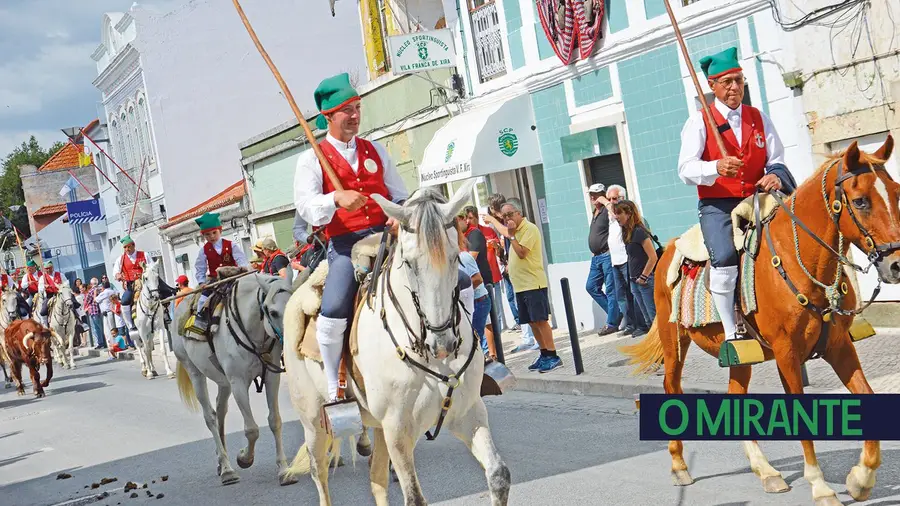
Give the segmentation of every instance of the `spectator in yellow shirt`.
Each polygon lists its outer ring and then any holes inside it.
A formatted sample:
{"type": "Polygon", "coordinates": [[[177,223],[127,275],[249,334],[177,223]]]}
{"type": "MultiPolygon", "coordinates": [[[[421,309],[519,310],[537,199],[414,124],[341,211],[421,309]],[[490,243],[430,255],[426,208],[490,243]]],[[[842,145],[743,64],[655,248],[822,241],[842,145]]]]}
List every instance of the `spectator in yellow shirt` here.
{"type": "Polygon", "coordinates": [[[509,200],[500,208],[505,227],[501,227],[501,233],[510,239],[510,246],[508,272],[515,292],[519,316],[519,321],[522,325],[529,324],[540,347],[540,355],[529,368],[530,371],[548,372],[563,365],[556,352],[549,320],[550,309],[547,278],[544,268],[541,236],[537,226],[523,216],[521,202],[514,198],[509,200]]]}

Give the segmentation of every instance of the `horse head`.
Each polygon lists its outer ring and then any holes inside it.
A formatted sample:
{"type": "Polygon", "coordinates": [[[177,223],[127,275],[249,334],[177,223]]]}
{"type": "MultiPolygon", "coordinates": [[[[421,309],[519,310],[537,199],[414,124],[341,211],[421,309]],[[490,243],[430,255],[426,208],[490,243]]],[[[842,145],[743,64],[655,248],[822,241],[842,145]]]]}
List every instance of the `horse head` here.
{"type": "Polygon", "coordinates": [[[152,297],[156,297],[159,293],[161,262],[150,262],[145,265],[141,278],[143,290],[147,290],[152,297]]]}
{"type": "Polygon", "coordinates": [[[855,142],[841,155],[834,185],[834,193],[830,206],[833,218],[838,224],[841,233],[857,247],[868,254],[870,261],[876,266],[878,274],[883,282],[891,284],[900,284],[900,196],[900,184],[894,181],[885,168],[886,161],[890,158],[893,146],[893,138],[889,135],[883,145],[874,154],[862,153],[855,142]]]}
{"type": "Polygon", "coordinates": [[[265,314],[264,322],[266,331],[268,335],[277,337],[282,340],[284,336],[284,326],[283,322],[286,306],[293,293],[293,284],[289,277],[284,278],[269,276],[253,276],[261,279],[260,283],[263,287],[265,294],[263,306],[265,314]]]}
{"type": "Polygon", "coordinates": [[[11,322],[19,318],[19,307],[17,295],[15,290],[4,289],[0,298],[4,310],[7,316],[8,321],[11,322]]]}
{"type": "MultiPolygon", "coordinates": [[[[461,341],[458,329],[460,314],[458,279],[458,263],[459,249],[455,217],[468,201],[474,184],[472,179],[461,186],[448,202],[436,188],[419,188],[402,206],[389,201],[377,194],[372,195],[388,216],[399,223],[398,248],[391,270],[396,271],[405,266],[414,308],[420,320],[423,333],[418,339],[423,340],[424,350],[440,360],[457,351],[461,341]]],[[[398,311],[403,312],[401,307],[395,307],[398,311]]]]}
{"type": "Polygon", "coordinates": [[[71,287],[66,283],[62,283],[59,288],[59,297],[61,301],[65,304],[68,309],[73,309],[73,291],[71,287]]]}

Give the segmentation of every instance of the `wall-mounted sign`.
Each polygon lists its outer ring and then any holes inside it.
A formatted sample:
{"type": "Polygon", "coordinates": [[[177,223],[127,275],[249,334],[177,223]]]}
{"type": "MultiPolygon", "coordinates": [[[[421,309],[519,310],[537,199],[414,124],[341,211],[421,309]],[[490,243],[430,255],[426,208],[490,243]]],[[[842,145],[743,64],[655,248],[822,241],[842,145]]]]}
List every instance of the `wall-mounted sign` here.
{"type": "Polygon", "coordinates": [[[602,32],[602,23],[604,16],[604,0],[576,0],[572,1],[558,0],[535,0],[541,22],[545,35],[556,53],[565,66],[579,59],[586,59],[591,55],[602,32]]]}
{"type": "Polygon", "coordinates": [[[66,203],[67,212],[70,225],[74,225],[105,220],[106,216],[102,209],[98,199],[89,200],[66,203]]]}
{"type": "Polygon", "coordinates": [[[419,32],[394,36],[389,37],[389,43],[392,68],[394,74],[406,74],[420,72],[442,68],[455,67],[456,63],[456,56],[453,41],[453,36],[449,28],[429,31],[419,32]]]}

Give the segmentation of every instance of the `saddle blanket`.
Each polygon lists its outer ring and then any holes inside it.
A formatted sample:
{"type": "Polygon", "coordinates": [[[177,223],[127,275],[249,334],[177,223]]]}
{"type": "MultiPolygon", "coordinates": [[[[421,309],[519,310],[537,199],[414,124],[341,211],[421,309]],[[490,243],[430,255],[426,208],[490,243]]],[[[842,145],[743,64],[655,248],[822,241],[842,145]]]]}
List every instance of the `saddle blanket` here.
{"type": "MultiPolygon", "coordinates": [[[[191,317],[195,315],[200,294],[199,293],[187,297],[190,306],[190,310],[184,314],[178,322],[178,327],[181,331],[182,336],[196,341],[205,342],[208,340],[207,335],[194,332],[188,330],[191,321],[191,317]]],[[[224,304],[218,303],[213,312],[213,316],[210,322],[210,333],[211,335],[216,333],[218,325],[212,323],[219,321],[224,310],[224,304]]]]}
{"type": "MultiPolygon", "coordinates": [[[[669,321],[680,325],[685,328],[701,327],[713,323],[721,323],[721,318],[713,301],[708,285],[710,267],[708,262],[699,263],[689,260],[685,260],[679,263],[679,278],[673,288],[672,310],[669,321]]],[[[755,293],[755,262],[751,256],[745,253],[741,257],[739,284],[742,310],[745,315],[757,311],[757,301],[755,293]]],[[[755,251],[758,240],[757,234],[751,231],[750,236],[751,249],[755,251]]]]}

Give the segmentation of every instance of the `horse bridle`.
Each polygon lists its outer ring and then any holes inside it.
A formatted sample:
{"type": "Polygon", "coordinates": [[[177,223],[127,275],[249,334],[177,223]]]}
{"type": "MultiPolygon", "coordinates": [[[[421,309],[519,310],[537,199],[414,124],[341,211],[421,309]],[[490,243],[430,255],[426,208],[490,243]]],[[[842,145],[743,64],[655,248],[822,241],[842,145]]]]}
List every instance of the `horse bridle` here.
{"type": "Polygon", "coordinates": [[[143,279],[141,285],[141,294],[143,294],[145,290],[148,294],[147,297],[151,299],[148,303],[149,307],[144,304],[144,298],[142,295],[138,300],[138,304],[149,317],[150,315],[151,333],[155,332],[155,318],[159,310],[161,305],[159,297],[159,288],[153,289],[148,286],[145,279],[143,279]]]}
{"type": "MultiPolygon", "coordinates": [[[[900,250],[900,242],[893,242],[885,244],[876,244],[871,234],[859,220],[853,210],[843,189],[843,183],[865,173],[870,172],[877,178],[876,170],[887,171],[883,165],[876,166],[872,164],[868,164],[868,172],[865,168],[843,173],[843,160],[838,160],[837,175],[834,189],[835,193],[835,199],[831,204],[832,219],[837,227],[842,212],[845,207],[850,217],[864,238],[865,245],[868,249],[867,256],[869,260],[869,267],[884,257],[900,250]]],[[[890,205],[889,201],[884,204],[890,205]]]]}

